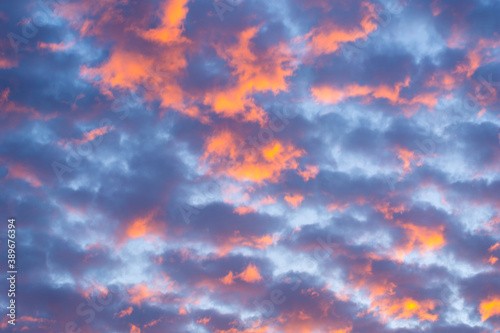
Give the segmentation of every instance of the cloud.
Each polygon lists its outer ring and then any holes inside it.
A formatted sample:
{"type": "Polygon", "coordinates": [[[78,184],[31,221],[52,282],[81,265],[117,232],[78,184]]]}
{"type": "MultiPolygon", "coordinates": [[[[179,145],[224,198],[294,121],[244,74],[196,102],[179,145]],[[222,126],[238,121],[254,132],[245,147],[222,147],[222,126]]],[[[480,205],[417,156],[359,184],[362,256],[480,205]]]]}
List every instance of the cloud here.
{"type": "MultiPolygon", "coordinates": [[[[17,281],[18,328],[24,332],[54,331],[109,332],[332,332],[345,333],[422,332],[487,332],[500,330],[499,294],[500,150],[498,40],[500,3],[493,1],[439,0],[407,1],[218,1],[214,4],[227,10],[219,17],[212,1],[165,0],[159,1],[93,0],[81,2],[6,3],[0,14],[6,33],[18,35],[18,46],[7,38],[0,42],[0,215],[16,218],[16,260],[24,265],[17,281]],[[43,25],[40,18],[47,10],[51,19],[43,25]]],[[[0,325],[4,330],[10,325],[4,318],[0,325]]]]}
{"type": "Polygon", "coordinates": [[[288,170],[297,170],[299,166],[298,159],[304,155],[304,151],[295,147],[291,144],[273,140],[260,146],[250,148],[243,138],[237,134],[227,130],[222,130],[207,139],[205,146],[205,150],[202,161],[208,163],[211,173],[225,175],[241,181],[247,181],[254,182],[259,184],[265,182],[277,182],[280,180],[282,173],[288,170]]]}

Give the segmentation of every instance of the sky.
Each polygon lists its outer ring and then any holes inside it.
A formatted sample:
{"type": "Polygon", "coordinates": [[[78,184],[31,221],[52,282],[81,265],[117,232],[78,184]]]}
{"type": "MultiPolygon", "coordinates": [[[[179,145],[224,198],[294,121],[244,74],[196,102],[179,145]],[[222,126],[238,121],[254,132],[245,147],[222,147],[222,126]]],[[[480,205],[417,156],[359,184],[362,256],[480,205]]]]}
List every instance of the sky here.
{"type": "Polygon", "coordinates": [[[493,0],[80,0],[2,1],[0,9],[0,199],[2,265],[0,307],[9,306],[7,273],[7,219],[16,218],[16,325],[9,324],[5,309],[0,320],[1,332],[106,333],[371,333],[388,332],[483,333],[500,332],[500,1],[493,0]]]}

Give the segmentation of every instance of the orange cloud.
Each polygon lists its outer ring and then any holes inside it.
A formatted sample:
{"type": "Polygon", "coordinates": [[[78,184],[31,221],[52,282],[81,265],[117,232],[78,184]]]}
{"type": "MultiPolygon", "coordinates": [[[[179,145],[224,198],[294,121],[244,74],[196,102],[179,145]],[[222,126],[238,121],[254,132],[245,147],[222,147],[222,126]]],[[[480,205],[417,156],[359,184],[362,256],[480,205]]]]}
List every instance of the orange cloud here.
{"type": "MultiPolygon", "coordinates": [[[[488,221],[486,222],[484,224],[486,230],[497,230],[500,223],[500,215],[498,215],[493,217],[488,221]]],[[[496,250],[498,248],[495,243],[492,251],[496,250]]]]}
{"type": "Polygon", "coordinates": [[[258,269],[255,265],[251,264],[249,264],[244,271],[240,273],[237,277],[246,282],[251,283],[257,282],[261,280],[262,280],[262,278],[258,269]]]}
{"type": "Polygon", "coordinates": [[[231,285],[234,281],[234,275],[232,271],[230,271],[227,275],[222,278],[218,279],[224,284],[227,285],[231,285]]]}
{"type": "Polygon", "coordinates": [[[169,47],[167,51],[160,50],[153,55],[147,56],[137,52],[125,51],[118,48],[113,50],[108,60],[99,66],[92,68],[83,66],[80,75],[90,80],[95,80],[103,94],[113,97],[112,89],[133,91],[142,86],[146,88],[145,95],[146,101],[160,101],[161,108],[171,108],[186,115],[206,121],[205,117],[199,113],[199,109],[192,105],[191,97],[187,95],[179,85],[178,81],[187,66],[185,55],[185,48],[182,44],[174,47],[169,47]]]}
{"type": "MultiPolygon", "coordinates": [[[[92,68],[83,66],[80,75],[94,81],[103,94],[113,97],[113,90],[126,90],[133,91],[142,86],[146,88],[145,97],[148,102],[159,101],[163,110],[171,108],[188,116],[196,118],[203,122],[210,122],[207,114],[202,114],[196,103],[202,103],[209,106],[208,110],[224,117],[235,118],[246,121],[264,123],[267,117],[262,107],[256,104],[252,94],[263,92],[270,92],[274,94],[288,90],[288,77],[292,76],[296,66],[293,54],[285,43],[273,46],[264,51],[257,51],[252,40],[259,31],[260,27],[249,28],[239,33],[234,44],[218,43],[213,44],[217,54],[225,60],[233,77],[229,86],[215,87],[198,95],[184,90],[180,85],[187,68],[186,53],[192,42],[183,36],[185,19],[188,12],[188,0],[166,0],[161,4],[160,24],[152,29],[143,28],[122,18],[119,8],[112,7],[107,19],[100,18],[97,22],[86,18],[82,24],[85,13],[95,14],[103,10],[104,5],[96,3],[93,10],[92,5],[72,5],[64,8],[64,16],[70,20],[78,20],[82,35],[95,34],[114,21],[125,25],[125,31],[133,31],[146,40],[154,42],[152,52],[135,51],[120,42],[113,48],[108,59],[103,63],[92,68]]],[[[100,37],[107,34],[99,32],[100,37]]]]}
{"type": "Polygon", "coordinates": [[[183,26],[188,10],[187,4],[189,0],[164,0],[160,6],[160,24],[152,29],[140,27],[141,24],[149,24],[154,21],[152,17],[145,17],[140,20],[132,20],[123,17],[122,3],[129,0],[122,0],[118,2],[111,0],[90,0],[85,2],[65,4],[59,8],[62,15],[74,26],[79,29],[82,36],[94,35],[107,41],[112,41],[115,46],[110,50],[110,54],[105,62],[93,67],[82,66],[80,72],[81,76],[94,81],[102,93],[112,98],[114,90],[122,90],[135,91],[142,86],[146,89],[144,98],[147,102],[160,101],[160,105],[163,110],[160,115],[168,108],[205,122],[207,118],[199,113],[190,96],[180,87],[179,83],[187,66],[186,51],[190,41],[182,36],[183,26]],[[136,44],[126,44],[130,40],[129,31],[135,32],[145,40],[155,42],[146,46],[150,50],[146,53],[144,48],[137,49],[136,44]],[[105,37],[111,35],[111,39],[105,37]]]}
{"type": "Polygon", "coordinates": [[[488,249],[489,252],[492,252],[500,248],[500,242],[497,242],[488,249]]]}
{"type": "Polygon", "coordinates": [[[149,234],[155,234],[158,230],[158,228],[155,219],[158,213],[158,209],[154,209],[149,213],[143,217],[138,218],[132,221],[132,223],[127,226],[126,230],[126,234],[128,238],[133,239],[143,237],[149,234]]]}
{"type": "Polygon", "coordinates": [[[405,212],[405,208],[403,204],[401,204],[397,206],[391,206],[390,203],[386,202],[382,202],[375,205],[374,204],[374,209],[379,212],[383,213],[386,219],[391,220],[393,219],[393,215],[399,213],[405,212]]]}
{"type": "Polygon", "coordinates": [[[138,33],[145,39],[157,42],[166,43],[187,41],[181,36],[184,30],[184,26],[183,26],[188,10],[187,3],[188,5],[189,0],[167,0],[162,4],[161,23],[159,27],[145,31],[138,30],[138,33]]]}
{"type": "Polygon", "coordinates": [[[331,203],[326,206],[327,210],[331,212],[332,211],[337,210],[341,212],[343,212],[345,208],[349,206],[349,204],[348,203],[334,202],[332,203],[331,203]]]}
{"type": "Polygon", "coordinates": [[[253,50],[253,45],[251,41],[259,31],[260,27],[252,27],[243,31],[237,36],[238,42],[234,45],[218,44],[214,46],[217,52],[231,67],[233,75],[237,81],[229,87],[215,88],[205,95],[204,103],[211,106],[214,112],[225,117],[234,118],[239,118],[245,121],[264,123],[267,117],[263,109],[255,103],[252,94],[259,92],[271,92],[275,94],[281,91],[287,91],[288,87],[287,78],[292,75],[295,67],[292,63],[293,59],[288,47],[284,44],[271,47],[262,53],[256,54],[253,50]]]}
{"type": "Polygon", "coordinates": [[[297,173],[306,181],[308,181],[310,179],[314,179],[317,175],[319,172],[319,167],[317,166],[311,165],[307,165],[305,169],[306,170],[300,171],[297,173]]]}
{"type": "Polygon", "coordinates": [[[277,202],[275,201],[278,200],[274,197],[269,196],[271,195],[267,195],[266,197],[260,200],[260,204],[265,205],[273,204],[277,202]]]}
{"type": "Polygon", "coordinates": [[[368,101],[373,98],[378,99],[387,99],[392,105],[402,105],[408,107],[402,111],[404,111],[406,115],[412,111],[409,107],[417,105],[424,105],[430,108],[434,108],[438,102],[438,92],[425,92],[408,99],[400,96],[401,88],[409,86],[410,79],[406,78],[404,82],[399,82],[392,86],[384,84],[377,86],[364,86],[354,83],[341,87],[322,85],[314,86],[311,88],[311,92],[316,102],[328,104],[335,104],[354,97],[364,97],[368,101]]]}
{"type": "Polygon", "coordinates": [[[436,303],[434,301],[430,300],[417,301],[411,298],[406,297],[401,299],[393,298],[384,298],[380,300],[374,301],[368,312],[374,312],[382,318],[383,322],[387,322],[387,320],[392,318],[397,320],[402,319],[416,318],[420,321],[430,321],[434,322],[438,319],[438,315],[430,313],[436,307],[436,303]]]}
{"type": "Polygon", "coordinates": [[[397,147],[399,148],[396,148],[397,155],[400,160],[403,161],[403,171],[406,173],[410,171],[411,171],[411,164],[414,160],[418,159],[419,156],[412,151],[409,150],[405,148],[397,147]]]}
{"type": "Polygon", "coordinates": [[[118,318],[122,318],[129,315],[133,312],[133,307],[129,307],[129,308],[123,310],[118,313],[115,314],[114,317],[118,316],[118,318]]]}
{"type": "Polygon", "coordinates": [[[201,160],[208,163],[211,167],[209,172],[234,178],[241,181],[249,181],[261,184],[266,181],[273,182],[278,182],[283,171],[290,170],[296,170],[298,167],[297,159],[305,154],[304,150],[296,149],[292,144],[285,144],[278,141],[274,140],[263,146],[253,149],[241,149],[244,145],[244,141],[236,135],[228,131],[222,131],[207,139],[205,146],[205,152],[201,160]]]}
{"type": "Polygon", "coordinates": [[[10,59],[2,56],[2,54],[0,51],[0,69],[6,69],[13,68],[18,66],[18,61],[15,59],[10,59]]]}
{"type": "Polygon", "coordinates": [[[430,3],[431,10],[433,14],[433,16],[437,16],[442,12],[442,8],[440,7],[439,0],[433,0],[431,4],[430,3]]]}
{"type": "Polygon", "coordinates": [[[104,297],[108,295],[109,291],[108,290],[105,286],[98,283],[94,281],[89,284],[85,287],[78,286],[78,292],[86,298],[88,298],[95,294],[96,294],[100,295],[104,297]]]}
{"type": "Polygon", "coordinates": [[[99,67],[93,68],[82,67],[81,74],[83,76],[92,79],[100,78],[102,91],[106,93],[112,95],[108,89],[111,88],[126,88],[132,90],[137,86],[146,80],[149,75],[147,68],[150,68],[153,64],[154,60],[139,53],[134,53],[116,49],[112,53],[107,61],[99,67]]]}
{"type": "Polygon", "coordinates": [[[81,144],[92,141],[96,138],[105,134],[112,130],[114,130],[114,126],[102,126],[104,127],[97,128],[85,133],[84,132],[83,138],[78,140],[73,141],[77,144],[81,144]]]}
{"type": "Polygon", "coordinates": [[[156,302],[161,294],[160,292],[151,289],[145,284],[138,284],[126,289],[129,294],[129,302],[136,305],[140,306],[144,301],[152,302],[156,302]]]}
{"type": "Polygon", "coordinates": [[[57,44],[55,43],[50,43],[38,42],[38,44],[37,44],[39,49],[47,49],[51,51],[52,52],[57,52],[64,51],[71,48],[74,44],[74,42],[67,43],[61,42],[57,44]]]}
{"type": "Polygon", "coordinates": [[[130,333],[141,333],[141,329],[138,327],[132,324],[130,324],[130,333]]]}
{"type": "Polygon", "coordinates": [[[9,318],[8,317],[4,317],[1,322],[0,324],[0,328],[4,329],[8,329],[7,328],[9,324],[8,323],[9,318]]]}
{"type": "Polygon", "coordinates": [[[340,102],[352,97],[366,96],[371,94],[374,92],[374,88],[366,86],[361,86],[357,84],[353,84],[340,88],[325,86],[313,86],[311,89],[312,94],[316,101],[324,103],[333,104],[340,102]]]}
{"type": "Polygon", "coordinates": [[[439,72],[433,74],[429,80],[425,84],[425,86],[429,87],[442,88],[448,91],[454,89],[461,81],[460,79],[453,75],[445,71],[437,71],[439,72]]]}
{"type": "Polygon", "coordinates": [[[222,243],[219,247],[220,252],[219,255],[223,256],[230,252],[233,248],[244,246],[256,248],[260,249],[264,249],[273,244],[274,240],[273,236],[268,234],[263,236],[253,236],[245,237],[241,236],[239,231],[236,231],[233,236],[220,240],[219,244],[222,243]]]}
{"type": "Polygon", "coordinates": [[[361,279],[358,282],[357,287],[361,287],[363,286],[358,283],[362,281],[363,281],[367,284],[363,285],[369,289],[370,295],[373,298],[380,296],[394,295],[395,294],[394,290],[397,286],[395,283],[388,281],[385,279],[383,279],[379,281],[373,281],[361,279]]]}
{"type": "Polygon", "coordinates": [[[56,320],[51,320],[44,318],[39,318],[27,316],[21,316],[18,320],[18,321],[23,322],[28,322],[43,323],[45,324],[50,323],[54,323],[55,321],[56,320]]]}
{"type": "Polygon", "coordinates": [[[362,8],[362,17],[358,27],[350,29],[346,29],[340,25],[333,23],[335,22],[328,21],[323,25],[312,29],[309,33],[299,39],[300,40],[305,40],[307,44],[308,53],[314,56],[318,56],[324,54],[329,54],[339,50],[342,45],[348,42],[352,42],[358,39],[366,39],[370,33],[374,32],[378,28],[375,22],[376,16],[375,5],[363,1],[361,8],[362,8]]]}
{"type": "Polygon", "coordinates": [[[458,23],[453,23],[450,30],[450,34],[446,41],[447,46],[450,48],[464,48],[467,44],[466,30],[467,30],[466,26],[457,22],[458,23]]]}
{"type": "Polygon", "coordinates": [[[352,331],[352,326],[342,329],[331,331],[334,333],[351,333],[352,331]]]}
{"type": "Polygon", "coordinates": [[[0,92],[0,112],[3,113],[17,113],[21,114],[25,113],[30,114],[37,116],[39,116],[38,112],[36,111],[32,108],[21,105],[14,101],[10,101],[9,98],[10,93],[10,89],[8,86],[7,88],[0,92]]]}
{"type": "Polygon", "coordinates": [[[253,208],[248,206],[239,206],[234,209],[233,212],[239,214],[239,215],[243,215],[251,213],[257,211],[253,208]]]}
{"type": "MultiPolygon", "coordinates": [[[[500,43],[496,40],[480,39],[475,46],[467,49],[467,53],[464,61],[458,64],[452,72],[443,71],[439,71],[431,76],[430,80],[424,84],[428,87],[438,88],[440,93],[444,91],[449,91],[457,87],[466,79],[471,78],[478,68],[495,60],[490,50],[499,47],[500,43]]],[[[447,41],[448,47],[457,47],[462,48],[466,46],[468,42],[464,36],[464,28],[453,24],[451,31],[451,36],[447,41]]],[[[427,105],[433,104],[437,99],[436,92],[419,97],[422,100],[427,101],[427,105]]],[[[496,90],[489,88],[492,97],[487,100],[479,100],[479,104],[485,106],[497,98],[496,90]]],[[[481,117],[486,110],[480,110],[478,117],[481,117]]],[[[475,97],[481,97],[479,94],[475,97]]]]}
{"type": "Polygon", "coordinates": [[[468,52],[466,56],[466,61],[465,61],[456,67],[455,73],[462,74],[464,74],[469,78],[473,75],[476,70],[481,66],[482,58],[480,51],[482,50],[478,49],[474,49],[469,51],[468,52]]]}
{"type": "Polygon", "coordinates": [[[234,279],[238,278],[239,279],[246,282],[250,283],[254,283],[262,280],[259,270],[255,265],[251,264],[249,264],[241,273],[236,275],[231,271],[225,276],[219,279],[222,283],[226,285],[230,285],[234,283],[234,279]]]}
{"type": "MultiPolygon", "coordinates": [[[[85,247],[85,250],[87,253],[83,259],[83,262],[88,262],[88,260],[98,256],[100,253],[108,251],[106,247],[98,243],[94,243],[96,244],[90,244],[85,247]]],[[[78,208],[80,207],[75,208],[68,205],[65,205],[66,210],[70,213],[75,215],[82,216],[85,214],[86,209],[84,208],[78,208]]]]}
{"type": "Polygon", "coordinates": [[[488,262],[492,265],[494,265],[499,259],[497,257],[491,256],[490,257],[488,260],[488,262]]]}
{"type": "Polygon", "coordinates": [[[222,257],[226,255],[234,249],[241,247],[250,247],[260,249],[264,249],[268,247],[274,243],[274,236],[270,234],[259,236],[242,236],[239,231],[235,231],[233,235],[228,237],[224,235],[217,238],[218,255],[222,257]]]}
{"type": "Polygon", "coordinates": [[[154,326],[161,322],[161,317],[160,319],[154,320],[148,323],[143,326],[145,328],[154,326]]]}
{"type": "Polygon", "coordinates": [[[294,208],[298,208],[302,202],[304,198],[304,196],[300,194],[288,194],[290,195],[285,195],[284,199],[290,206],[294,208]]]}
{"type": "Polygon", "coordinates": [[[399,226],[404,229],[407,239],[403,245],[397,247],[396,254],[398,260],[403,260],[405,256],[416,248],[422,253],[428,252],[442,248],[446,244],[444,234],[444,226],[429,227],[419,226],[409,223],[404,224],[398,221],[399,226]]]}
{"type": "Polygon", "coordinates": [[[196,321],[196,323],[199,323],[205,325],[209,322],[210,322],[211,318],[211,317],[206,317],[202,318],[196,321]]]}
{"type": "Polygon", "coordinates": [[[33,172],[31,167],[20,163],[15,163],[7,166],[8,172],[6,178],[9,179],[20,179],[25,181],[34,187],[41,187],[42,183],[34,172],[33,172]]]}
{"type": "Polygon", "coordinates": [[[479,308],[479,312],[481,313],[481,318],[483,322],[487,320],[488,318],[500,315],[500,297],[496,296],[494,297],[489,297],[486,299],[481,301],[479,308]]]}
{"type": "Polygon", "coordinates": [[[478,68],[484,65],[495,61],[495,57],[489,52],[487,50],[496,48],[500,46],[500,42],[496,39],[487,39],[481,38],[476,44],[475,48],[470,48],[467,53],[465,61],[458,65],[454,72],[460,74],[465,74],[469,78],[473,75],[478,68]]]}
{"type": "Polygon", "coordinates": [[[368,260],[370,261],[358,263],[351,266],[349,274],[349,280],[353,282],[355,289],[365,289],[369,292],[370,296],[370,301],[375,298],[381,296],[387,296],[395,294],[394,290],[397,286],[396,284],[381,276],[373,275],[372,268],[373,260],[368,260]]]}

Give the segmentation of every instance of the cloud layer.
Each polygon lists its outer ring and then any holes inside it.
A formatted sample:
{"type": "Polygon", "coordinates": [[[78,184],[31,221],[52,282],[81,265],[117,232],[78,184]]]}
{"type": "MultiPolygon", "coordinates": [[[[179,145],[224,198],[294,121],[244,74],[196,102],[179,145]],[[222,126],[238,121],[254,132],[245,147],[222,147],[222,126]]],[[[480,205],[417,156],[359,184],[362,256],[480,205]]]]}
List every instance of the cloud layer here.
{"type": "MultiPolygon", "coordinates": [[[[178,0],[142,1],[120,0],[7,2],[0,10],[3,38],[0,42],[0,210],[4,219],[16,217],[18,257],[18,321],[12,331],[132,333],[167,332],[263,333],[492,332],[500,330],[500,81],[500,2],[491,0],[354,0],[274,1],[178,0]]],[[[2,329],[11,328],[5,316],[0,323],[2,329]]],[[[1,293],[0,304],[7,307],[6,293],[1,293]]]]}

